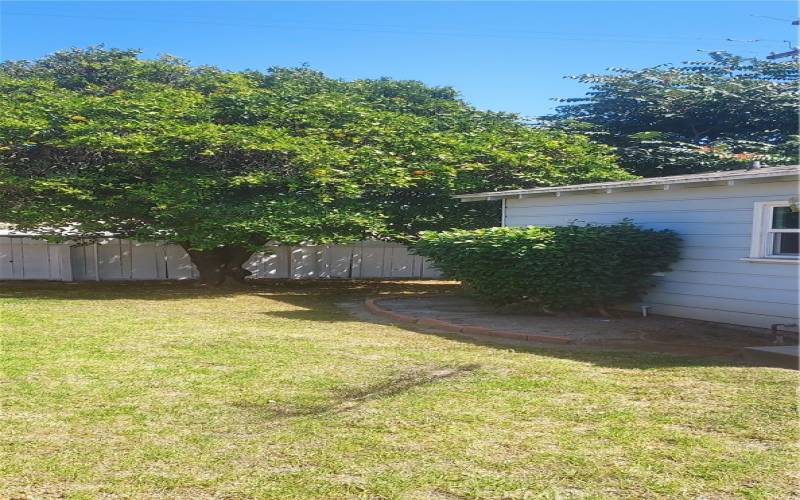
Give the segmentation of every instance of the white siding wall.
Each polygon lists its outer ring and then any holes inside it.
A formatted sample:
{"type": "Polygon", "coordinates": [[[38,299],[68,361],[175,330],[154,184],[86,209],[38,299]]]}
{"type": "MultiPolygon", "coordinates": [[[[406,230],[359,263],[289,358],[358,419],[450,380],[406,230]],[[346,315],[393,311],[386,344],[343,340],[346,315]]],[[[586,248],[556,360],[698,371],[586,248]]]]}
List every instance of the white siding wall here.
{"type": "Polygon", "coordinates": [[[798,185],[793,181],[776,182],[750,183],[741,182],[734,185],[705,185],[701,187],[672,186],[669,190],[658,189],[614,192],[610,193],[576,192],[506,200],[503,224],[511,226],[541,225],[550,226],[578,223],[609,224],[628,218],[646,228],[675,230],[683,239],[682,257],[665,276],[658,278],[658,284],[642,301],[652,306],[652,313],[767,328],[773,323],[798,323],[798,263],[760,263],[744,261],[749,255],[754,203],[758,201],[781,201],[797,195],[798,185]]]}

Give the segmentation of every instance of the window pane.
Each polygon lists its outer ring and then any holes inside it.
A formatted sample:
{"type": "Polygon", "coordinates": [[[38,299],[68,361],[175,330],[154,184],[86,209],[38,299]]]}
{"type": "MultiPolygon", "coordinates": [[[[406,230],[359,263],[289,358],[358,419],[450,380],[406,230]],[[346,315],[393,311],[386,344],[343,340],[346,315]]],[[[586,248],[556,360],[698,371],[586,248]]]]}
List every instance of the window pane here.
{"type": "Polygon", "coordinates": [[[791,211],[789,207],[774,207],[773,210],[772,229],[798,229],[798,216],[800,213],[791,211]]]}
{"type": "Polygon", "coordinates": [[[773,255],[798,255],[800,248],[800,233],[774,233],[773,238],[773,255]]]}

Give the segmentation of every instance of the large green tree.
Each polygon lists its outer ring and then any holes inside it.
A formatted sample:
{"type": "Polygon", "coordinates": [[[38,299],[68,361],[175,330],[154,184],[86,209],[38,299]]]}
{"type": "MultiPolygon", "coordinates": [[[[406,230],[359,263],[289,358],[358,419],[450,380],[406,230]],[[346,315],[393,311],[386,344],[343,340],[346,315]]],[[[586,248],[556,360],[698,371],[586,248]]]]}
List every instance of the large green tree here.
{"type": "Polygon", "coordinates": [[[798,65],[796,60],[776,61],[743,58],[720,52],[712,53],[709,61],[689,62],[678,66],[664,65],[638,70],[614,69],[608,74],[588,74],[574,77],[591,88],[585,97],[561,100],[567,104],[558,107],[556,115],[547,118],[556,128],[588,134],[596,140],[615,147],[621,165],[629,171],[642,176],[658,176],[740,168],[755,160],[770,164],[798,163],[798,65]]]}
{"type": "Polygon", "coordinates": [[[415,81],[375,80],[336,81],[308,68],[274,68],[267,71],[225,71],[212,67],[193,67],[178,58],[141,59],[137,51],[96,48],[59,52],[36,61],[7,61],[0,66],[0,220],[25,228],[48,228],[53,234],[90,236],[106,233],[143,240],[170,240],[185,246],[205,282],[216,283],[247,276],[241,266],[254,251],[267,243],[332,242],[370,237],[402,239],[423,230],[492,225],[496,222],[497,206],[457,203],[453,193],[625,178],[606,147],[565,132],[534,130],[513,115],[479,111],[463,102],[452,88],[432,88],[415,81]]]}

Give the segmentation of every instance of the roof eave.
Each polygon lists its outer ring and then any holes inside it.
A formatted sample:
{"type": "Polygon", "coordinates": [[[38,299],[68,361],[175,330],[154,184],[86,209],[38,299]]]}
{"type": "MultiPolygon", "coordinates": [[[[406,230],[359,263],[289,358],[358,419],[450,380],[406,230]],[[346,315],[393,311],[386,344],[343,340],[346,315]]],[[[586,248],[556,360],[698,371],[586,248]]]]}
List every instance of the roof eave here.
{"type": "Polygon", "coordinates": [[[752,170],[720,172],[718,175],[698,174],[698,177],[688,176],[665,177],[625,181],[583,184],[491,192],[471,193],[452,196],[462,202],[499,200],[506,198],[518,198],[534,196],[553,195],[558,196],[562,193],[573,192],[605,192],[660,189],[667,190],[674,185],[698,185],[703,184],[732,185],[737,182],[744,182],[767,178],[800,178],[800,169],[794,165],[790,168],[784,168],[772,167],[776,170],[766,169],[755,174],[752,170]]]}

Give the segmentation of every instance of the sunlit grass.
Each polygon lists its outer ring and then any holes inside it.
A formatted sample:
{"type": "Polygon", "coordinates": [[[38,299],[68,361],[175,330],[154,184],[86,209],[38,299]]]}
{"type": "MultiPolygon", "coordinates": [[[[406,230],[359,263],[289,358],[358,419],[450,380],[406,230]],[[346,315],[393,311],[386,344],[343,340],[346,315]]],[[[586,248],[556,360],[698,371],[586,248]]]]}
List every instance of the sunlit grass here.
{"type": "Polygon", "coordinates": [[[78,285],[16,283],[0,285],[0,328],[2,332],[2,407],[0,496],[175,498],[307,497],[448,498],[593,497],[789,498],[798,494],[795,472],[798,434],[795,397],[798,375],[788,370],[732,366],[706,360],[632,353],[582,353],[554,350],[524,350],[423,333],[357,319],[335,304],[378,292],[451,290],[447,284],[300,285],[272,284],[239,291],[202,289],[183,284],[161,285],[142,284],[78,285]]]}

